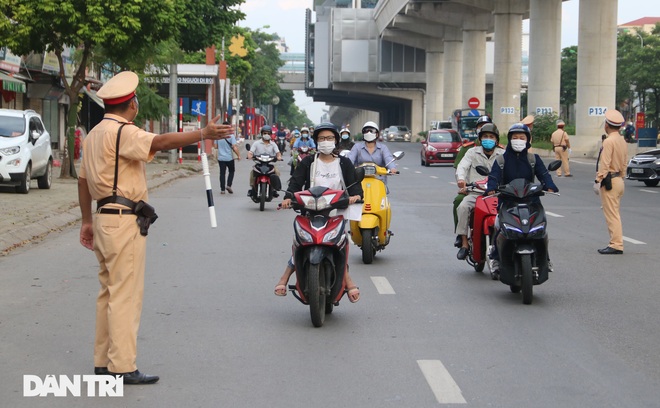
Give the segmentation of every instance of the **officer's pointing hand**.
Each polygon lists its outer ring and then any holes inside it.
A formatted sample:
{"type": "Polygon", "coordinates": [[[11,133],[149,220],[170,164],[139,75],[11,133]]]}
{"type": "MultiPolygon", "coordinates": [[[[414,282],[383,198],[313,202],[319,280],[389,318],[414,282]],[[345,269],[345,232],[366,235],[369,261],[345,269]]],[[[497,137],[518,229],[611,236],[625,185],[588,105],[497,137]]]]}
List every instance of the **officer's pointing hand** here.
{"type": "Polygon", "coordinates": [[[202,131],[204,139],[209,139],[213,140],[222,139],[230,137],[234,130],[232,126],[228,125],[218,124],[217,122],[221,119],[221,115],[218,115],[210,121],[207,125],[202,131]]]}

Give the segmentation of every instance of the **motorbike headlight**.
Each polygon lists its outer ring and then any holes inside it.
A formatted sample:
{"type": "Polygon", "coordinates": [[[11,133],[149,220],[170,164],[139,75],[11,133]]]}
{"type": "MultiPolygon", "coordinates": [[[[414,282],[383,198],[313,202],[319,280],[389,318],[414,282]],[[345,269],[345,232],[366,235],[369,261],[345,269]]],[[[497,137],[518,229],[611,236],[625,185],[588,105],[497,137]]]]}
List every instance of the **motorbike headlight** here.
{"type": "Polygon", "coordinates": [[[13,147],[4,148],[0,149],[0,152],[4,155],[6,156],[18,154],[20,151],[20,146],[11,146],[13,147]]]}
{"type": "Polygon", "coordinates": [[[337,226],[327,233],[325,235],[322,242],[326,242],[333,243],[341,233],[342,236],[339,241],[343,240],[344,239],[343,235],[343,231],[344,227],[343,223],[339,223],[337,226]]]}
{"type": "Polygon", "coordinates": [[[539,235],[543,235],[543,234],[545,230],[546,224],[547,223],[543,222],[539,224],[530,229],[530,230],[528,234],[531,238],[532,237],[539,235]]]}
{"type": "Polygon", "coordinates": [[[660,165],[660,159],[658,159],[653,163],[656,165],[660,165]]]}
{"type": "Polygon", "coordinates": [[[502,228],[503,230],[508,236],[513,237],[518,236],[522,237],[523,233],[524,232],[520,229],[512,225],[506,223],[502,223],[502,228]]]}
{"type": "Polygon", "coordinates": [[[296,222],[294,224],[294,229],[299,242],[303,243],[308,242],[313,242],[313,239],[311,234],[306,231],[296,222]]]}
{"type": "Polygon", "coordinates": [[[431,144],[427,145],[427,150],[431,152],[435,152],[439,149],[437,149],[431,145],[429,145],[431,144]]]}

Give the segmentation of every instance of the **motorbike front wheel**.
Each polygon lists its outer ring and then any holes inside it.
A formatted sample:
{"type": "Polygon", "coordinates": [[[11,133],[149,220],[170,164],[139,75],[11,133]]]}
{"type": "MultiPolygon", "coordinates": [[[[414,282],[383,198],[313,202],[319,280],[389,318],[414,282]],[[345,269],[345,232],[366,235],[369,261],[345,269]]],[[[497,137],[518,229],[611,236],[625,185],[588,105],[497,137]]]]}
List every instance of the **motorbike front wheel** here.
{"type": "Polygon", "coordinates": [[[324,322],[326,311],[326,294],[324,286],[325,284],[325,268],[318,264],[310,264],[307,276],[308,278],[308,298],[310,309],[310,313],[312,322],[315,327],[321,327],[324,322]]]}
{"type": "Polygon", "coordinates": [[[375,250],[373,244],[373,240],[372,238],[374,231],[370,229],[366,229],[361,231],[362,235],[362,259],[364,264],[371,264],[373,261],[375,250]]]}
{"type": "Polygon", "coordinates": [[[259,195],[260,211],[264,211],[265,207],[266,197],[266,192],[267,188],[266,184],[262,183],[259,186],[259,195]]]}
{"type": "Polygon", "coordinates": [[[532,303],[533,291],[533,275],[532,268],[531,255],[527,254],[520,256],[521,277],[522,289],[522,303],[528,305],[532,303]]]}

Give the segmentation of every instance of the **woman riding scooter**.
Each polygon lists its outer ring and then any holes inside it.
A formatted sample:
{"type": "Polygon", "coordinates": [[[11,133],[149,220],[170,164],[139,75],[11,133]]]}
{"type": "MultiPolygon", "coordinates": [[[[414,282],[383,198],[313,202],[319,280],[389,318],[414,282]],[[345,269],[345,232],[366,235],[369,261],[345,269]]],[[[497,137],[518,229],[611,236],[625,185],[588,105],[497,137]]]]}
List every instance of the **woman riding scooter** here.
{"type": "MultiPolygon", "coordinates": [[[[312,185],[317,186],[323,186],[333,189],[342,189],[349,185],[349,203],[353,204],[362,198],[362,187],[360,183],[356,183],[355,168],[347,158],[333,155],[336,146],[339,142],[340,137],[336,127],[331,123],[322,123],[315,129],[312,137],[318,147],[318,155],[308,156],[299,163],[290,181],[285,197],[280,208],[290,208],[293,194],[308,188],[312,185]]],[[[288,264],[274,291],[277,296],[285,296],[289,278],[295,270],[292,260],[290,258],[288,264]]],[[[355,286],[346,268],[344,279],[347,294],[350,302],[354,303],[358,301],[360,297],[359,287],[355,286]]]]}
{"type": "MultiPolygon", "coordinates": [[[[362,128],[363,141],[355,144],[349,153],[348,157],[355,166],[359,165],[366,162],[372,162],[382,167],[386,167],[391,173],[398,173],[396,163],[392,154],[386,145],[377,141],[379,134],[379,127],[372,121],[367,121],[362,128]]],[[[387,184],[387,177],[378,177],[386,184],[387,184]]]]}

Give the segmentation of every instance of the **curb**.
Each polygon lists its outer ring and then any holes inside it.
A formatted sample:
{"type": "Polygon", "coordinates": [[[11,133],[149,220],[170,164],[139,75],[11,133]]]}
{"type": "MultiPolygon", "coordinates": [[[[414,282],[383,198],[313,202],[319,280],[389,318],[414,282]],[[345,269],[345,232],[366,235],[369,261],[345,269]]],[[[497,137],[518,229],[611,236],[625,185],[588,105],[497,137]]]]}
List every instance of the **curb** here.
{"type": "MultiPolygon", "coordinates": [[[[79,223],[82,217],[77,199],[76,201],[71,201],[71,205],[68,210],[51,216],[23,227],[19,229],[1,233],[0,236],[0,257],[5,256],[13,250],[27,245],[34,242],[39,242],[52,232],[59,232],[75,223],[79,223]]],[[[167,173],[151,175],[147,182],[148,190],[152,191],[175,180],[193,175],[202,171],[202,167],[201,163],[190,164],[186,163],[183,167],[173,171],[168,171],[167,173]]]]}

